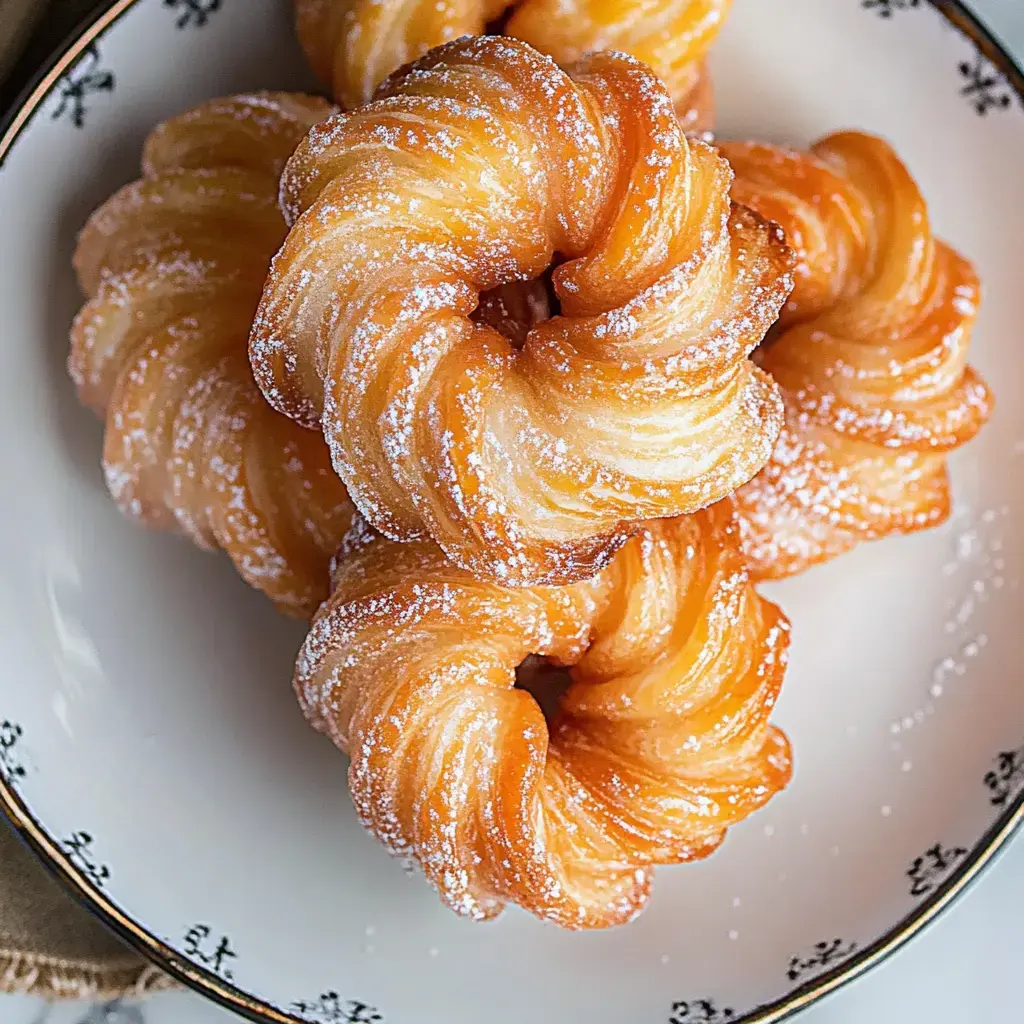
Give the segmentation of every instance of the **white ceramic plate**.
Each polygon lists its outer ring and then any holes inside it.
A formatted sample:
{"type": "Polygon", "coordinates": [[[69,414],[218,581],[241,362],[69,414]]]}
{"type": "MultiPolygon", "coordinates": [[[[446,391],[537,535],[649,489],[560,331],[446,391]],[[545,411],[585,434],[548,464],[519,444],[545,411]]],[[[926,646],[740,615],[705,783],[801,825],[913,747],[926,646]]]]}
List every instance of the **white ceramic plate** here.
{"type": "Polygon", "coordinates": [[[942,530],[873,545],[770,591],[794,620],[794,661],[777,714],[797,749],[796,781],[767,810],[733,831],[721,852],[700,865],[660,870],[651,907],[634,925],[600,934],[565,934],[514,910],[490,926],[459,921],[360,830],[348,803],[343,759],[304,725],[289,690],[291,659],[302,634],[238,581],[226,560],[200,554],[182,540],[140,532],[118,517],[101,484],[98,425],[78,407],[64,371],[67,326],[80,301],[69,266],[75,232],[95,205],[136,173],[141,140],[154,122],[209,96],[245,89],[309,86],[290,28],[290,0],[119,0],[65,53],[15,114],[0,142],[1,475],[3,511],[0,640],[7,668],[0,679],[0,765],[6,809],[39,852],[95,909],[182,978],[256,1019],[405,1024],[546,1021],[647,1024],[774,1020],[872,965],[959,893],[1016,825],[1024,802],[1024,700],[1020,578],[1024,569],[1024,388],[1021,170],[1024,166],[1024,77],[958,5],[920,0],[739,0],[714,59],[724,136],[752,135],[801,144],[840,126],[866,127],[889,136],[923,183],[939,232],[976,260],[987,288],[975,359],[997,389],[998,412],[979,440],[954,459],[958,515],[942,530]]]}

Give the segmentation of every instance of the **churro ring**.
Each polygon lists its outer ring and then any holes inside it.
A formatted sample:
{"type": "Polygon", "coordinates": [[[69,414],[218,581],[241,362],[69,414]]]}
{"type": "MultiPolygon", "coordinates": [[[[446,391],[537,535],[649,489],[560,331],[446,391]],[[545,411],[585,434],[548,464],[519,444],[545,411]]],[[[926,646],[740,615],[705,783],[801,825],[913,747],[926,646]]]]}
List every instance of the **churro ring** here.
{"type": "Polygon", "coordinates": [[[791,254],[776,227],[729,201],[730,169],[711,147],[683,135],[663,86],[641,64],[624,55],[594,54],[569,75],[521,41],[483,36],[442,46],[384,85],[375,102],[317,125],[289,163],[282,178],[282,201],[294,228],[273,263],[249,347],[258,382],[273,406],[308,425],[322,424],[336,470],[369,523],[396,540],[433,537],[456,564],[508,585],[562,584],[584,578],[603,566],[641,521],[691,512],[726,496],[762,468],[781,426],[781,406],[773,383],[746,358],[777,316],[791,288],[791,254]],[[557,253],[564,259],[552,275],[562,315],[534,324],[520,348],[491,327],[469,320],[482,291],[540,276],[557,253]]]}
{"type": "Polygon", "coordinates": [[[863,541],[929,528],[946,520],[950,507],[946,454],[973,438],[990,415],[993,395],[966,359],[980,296],[979,280],[969,262],[931,233],[925,201],[907,169],[883,139],[846,131],[820,140],[807,154],[762,144],[726,144],[721,149],[736,170],[733,197],[782,225],[798,256],[796,284],[775,336],[759,354],[759,362],[779,383],[786,405],[786,423],[770,464],[736,495],[746,549],[754,576],[781,578],[838,555],[863,541]]]}
{"type": "Polygon", "coordinates": [[[203,548],[224,548],[245,580],[292,614],[309,615],[327,593],[329,557],[351,521],[352,507],[332,468],[322,438],[268,408],[253,380],[245,345],[268,265],[286,230],[276,203],[280,170],[306,131],[333,110],[324,100],[302,95],[260,93],[210,101],[156,127],[144,144],[143,178],[123,188],[94,213],[80,235],[74,263],[87,300],[71,332],[70,370],[82,401],[106,419],[103,458],[107,486],[122,511],[152,527],[177,529],[203,548]]]}
{"type": "Polygon", "coordinates": [[[791,757],[786,737],[768,722],[786,667],[789,625],[779,609],[759,596],[748,579],[730,503],[726,501],[695,515],[647,524],[600,575],[573,586],[511,589],[484,582],[449,564],[433,543],[398,544],[356,529],[337,558],[333,594],[321,608],[300,653],[294,685],[307,718],[352,757],[348,783],[361,820],[394,854],[416,861],[451,910],[474,919],[492,918],[509,902],[569,929],[598,928],[623,923],[641,911],[650,893],[653,866],[704,858],[719,846],[727,829],[767,802],[790,779],[791,757]],[[516,666],[533,653],[569,667],[571,683],[549,725],[533,695],[516,687],[516,666]]]}
{"type": "Polygon", "coordinates": [[[728,13],[733,0],[586,0],[568,5],[558,0],[528,0],[511,6],[503,0],[325,0],[296,0],[298,34],[312,66],[343,107],[355,108],[370,100],[377,85],[396,69],[441,44],[466,35],[481,35],[494,20],[508,11],[500,26],[504,34],[524,40],[566,67],[597,49],[624,51],[646,63],[667,86],[686,130],[703,131],[713,126],[713,95],[704,60],[728,13]]]}

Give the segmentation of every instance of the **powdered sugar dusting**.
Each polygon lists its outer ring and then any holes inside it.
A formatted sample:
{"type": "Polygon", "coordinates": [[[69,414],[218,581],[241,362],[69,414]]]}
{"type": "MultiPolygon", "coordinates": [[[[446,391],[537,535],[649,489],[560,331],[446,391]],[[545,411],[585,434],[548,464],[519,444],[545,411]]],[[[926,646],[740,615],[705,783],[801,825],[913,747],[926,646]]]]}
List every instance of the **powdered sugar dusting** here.
{"type": "Polygon", "coordinates": [[[308,718],[351,755],[349,786],[361,821],[392,853],[418,866],[453,911],[476,920],[493,917],[508,900],[568,928],[598,927],[632,920],[648,900],[653,865],[704,857],[719,844],[725,829],[765,802],[790,777],[788,746],[767,723],[786,664],[788,625],[779,611],[756,595],[745,572],[731,507],[723,502],[710,511],[645,527],[598,576],[573,586],[511,589],[488,584],[452,566],[431,543],[395,544],[355,526],[335,567],[335,590],[314,622],[297,662],[295,688],[308,718]],[[570,668],[572,681],[549,725],[532,696],[515,687],[515,666],[531,652],[570,668]]]}
{"type": "Polygon", "coordinates": [[[257,382],[275,408],[308,424],[320,419],[335,467],[363,516],[395,540],[430,534],[454,562],[507,585],[560,584],[596,572],[641,520],[693,511],[724,497],[764,465],[782,422],[775,388],[746,358],[777,315],[791,286],[788,252],[778,232],[746,211],[729,211],[729,168],[708,146],[685,139],[666,91],[638,61],[623,55],[593,54],[568,76],[553,61],[515,40],[486,37],[461,40],[431,52],[383,84],[372,104],[318,124],[286,167],[280,195],[293,231],[273,264],[250,340],[257,382]],[[564,315],[535,323],[516,342],[471,320],[482,291],[523,286],[549,267],[557,251],[564,259],[553,280],[564,315]]]}
{"type": "Polygon", "coordinates": [[[255,386],[247,359],[246,336],[270,258],[286,232],[275,204],[277,171],[302,134],[330,109],[321,99],[283,94],[253,94],[212,101],[155,128],[144,149],[145,177],[121,190],[93,215],[81,235],[74,263],[90,298],[74,323],[69,368],[83,399],[106,418],[103,463],[108,489],[123,511],[153,527],[177,529],[203,548],[224,548],[243,577],[291,613],[310,614],[327,592],[327,565],[338,536],[351,519],[351,508],[321,439],[269,410],[255,386]]]}
{"type": "Polygon", "coordinates": [[[946,519],[950,505],[945,455],[974,436],[991,414],[992,394],[966,360],[980,295],[978,279],[967,261],[931,235],[923,200],[908,172],[883,140],[853,132],[823,139],[807,155],[764,145],[726,146],[739,171],[737,190],[744,200],[771,210],[797,245],[801,258],[796,287],[779,331],[759,360],[781,385],[786,407],[786,425],[769,466],[737,494],[746,548],[756,575],[779,578],[841,553],[861,541],[928,528],[946,519]]]}

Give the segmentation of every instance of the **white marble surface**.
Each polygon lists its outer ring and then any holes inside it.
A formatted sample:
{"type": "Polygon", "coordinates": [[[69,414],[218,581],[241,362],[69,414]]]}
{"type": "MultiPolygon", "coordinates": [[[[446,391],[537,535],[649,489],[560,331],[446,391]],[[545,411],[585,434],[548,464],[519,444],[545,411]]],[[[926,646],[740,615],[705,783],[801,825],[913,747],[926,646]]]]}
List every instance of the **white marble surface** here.
{"type": "MultiPolygon", "coordinates": [[[[1024,841],[1022,837],[1007,850],[978,883],[937,923],[878,969],[801,1015],[800,1024],[904,1024],[909,1021],[927,1021],[931,1024],[1004,1024],[1024,1017],[1020,1009],[1020,923],[1024,918],[1024,841]]],[[[0,1024],[225,1024],[237,1018],[192,993],[178,992],[161,995],[141,1005],[115,1004],[104,1006],[65,1004],[50,1006],[29,997],[0,996],[0,1024]]],[[[1024,62],[1024,0],[974,0],[973,8],[1024,62]]]]}

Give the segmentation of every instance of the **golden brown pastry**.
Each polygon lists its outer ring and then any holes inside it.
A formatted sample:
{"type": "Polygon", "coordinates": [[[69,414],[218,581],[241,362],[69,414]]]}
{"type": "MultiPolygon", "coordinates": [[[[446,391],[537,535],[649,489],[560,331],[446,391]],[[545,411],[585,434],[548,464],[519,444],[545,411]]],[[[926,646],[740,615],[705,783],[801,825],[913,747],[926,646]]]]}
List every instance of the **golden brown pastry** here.
{"type": "Polygon", "coordinates": [[[565,67],[571,65],[593,50],[610,50],[626,52],[648,65],[669,91],[681,122],[687,131],[700,132],[714,127],[714,103],[711,82],[704,60],[725,21],[733,0],[572,0],[529,0],[517,5],[506,26],[505,33],[530,43],[565,67]]]}
{"type": "Polygon", "coordinates": [[[308,616],[327,593],[329,558],[351,520],[352,508],[332,469],[323,439],[269,408],[254,384],[247,356],[247,337],[270,259],[286,231],[277,204],[278,178],[285,161],[308,130],[333,109],[322,100],[302,95],[260,93],[210,101],[156,127],[145,144],[142,179],[123,188],[94,213],[80,235],[74,263],[87,301],[73,324],[69,368],[82,400],[106,420],[103,465],[109,490],[123,511],[153,527],[176,528],[205,548],[223,547],[247,582],[272,598],[285,611],[308,616]]]}
{"type": "Polygon", "coordinates": [[[508,11],[500,29],[506,34],[522,39],[567,67],[595,49],[624,51],[647,63],[668,88],[686,129],[700,132],[713,126],[713,96],[703,60],[727,16],[732,0],[533,0],[511,5],[501,0],[295,0],[299,37],[314,69],[323,82],[330,84],[337,102],[352,109],[370,100],[377,85],[391,72],[436,46],[465,35],[481,35],[492,21],[508,11]]]}
{"type": "Polygon", "coordinates": [[[664,89],[642,65],[625,55],[595,54],[567,74],[524,42],[485,36],[441,46],[383,86],[374,103],[318,124],[287,164],[281,198],[293,229],[271,269],[249,347],[258,383],[274,407],[309,426],[321,422],[337,470],[362,513],[381,533],[406,542],[431,535],[457,565],[510,585],[571,583],[600,569],[641,521],[695,511],[729,494],[761,468],[774,445],[782,414],[773,383],[747,359],[788,296],[792,255],[775,227],[728,199],[731,171],[710,146],[685,138],[664,89]],[[562,315],[534,324],[520,349],[486,323],[470,321],[481,291],[540,276],[558,254],[552,281],[562,315]]]}
{"type": "Polygon", "coordinates": [[[397,544],[355,529],[338,555],[333,594],[318,613],[299,656],[294,686],[308,720],[351,756],[348,782],[360,819],[393,853],[416,861],[449,908],[472,919],[491,918],[509,901],[566,928],[600,928],[629,921],[642,909],[650,893],[653,866],[705,858],[722,842],[726,829],[759,808],[790,780],[791,760],[787,739],[768,723],[786,667],[789,625],[779,609],[756,594],[747,575],[728,501],[693,516],[650,523],[594,579],[563,588],[508,588],[486,583],[449,564],[433,543],[397,544]],[[516,686],[516,667],[533,653],[570,668],[571,682],[549,724],[532,694],[516,686]]]}
{"type": "Polygon", "coordinates": [[[932,235],[925,201],[907,169],[884,140],[855,131],[822,138],[807,154],[762,144],[727,144],[721,148],[737,173],[732,195],[782,226],[798,255],[796,284],[775,335],[759,353],[759,363],[780,385],[786,403],[786,425],[769,465],[736,495],[746,548],[755,577],[783,577],[838,555],[862,541],[923,529],[945,521],[951,507],[945,456],[972,438],[991,414],[992,393],[966,360],[980,296],[979,282],[970,262],[932,235]]]}

